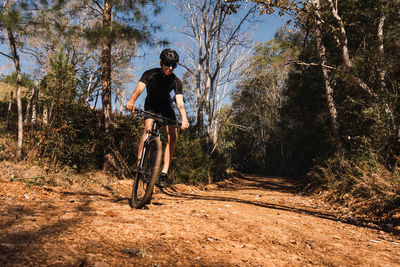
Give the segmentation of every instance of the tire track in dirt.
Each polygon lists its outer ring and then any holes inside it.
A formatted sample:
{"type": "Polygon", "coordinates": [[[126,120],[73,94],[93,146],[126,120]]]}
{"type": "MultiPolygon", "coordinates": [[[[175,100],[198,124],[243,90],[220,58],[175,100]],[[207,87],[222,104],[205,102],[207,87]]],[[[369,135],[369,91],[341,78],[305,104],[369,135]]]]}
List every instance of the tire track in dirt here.
{"type": "Polygon", "coordinates": [[[22,183],[0,182],[0,266],[35,266],[42,265],[65,266],[243,266],[400,266],[400,236],[386,231],[371,222],[341,217],[331,212],[328,205],[311,198],[296,194],[296,184],[292,181],[274,177],[262,177],[247,175],[226,180],[217,184],[201,188],[192,186],[176,185],[162,191],[156,190],[152,203],[144,210],[131,210],[127,203],[132,181],[127,180],[117,181],[107,188],[86,190],[76,187],[27,187],[22,183]]]}

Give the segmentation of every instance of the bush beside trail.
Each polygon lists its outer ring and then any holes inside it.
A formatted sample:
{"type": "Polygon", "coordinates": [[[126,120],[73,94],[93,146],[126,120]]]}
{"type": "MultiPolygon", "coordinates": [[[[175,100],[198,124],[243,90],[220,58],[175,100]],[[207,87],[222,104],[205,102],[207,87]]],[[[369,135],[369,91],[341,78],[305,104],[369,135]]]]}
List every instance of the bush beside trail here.
{"type": "MultiPolygon", "coordinates": [[[[137,157],[137,145],[143,130],[143,121],[138,118],[116,114],[113,118],[113,126],[109,136],[105,135],[101,122],[103,113],[87,106],[79,105],[71,105],[62,114],[58,114],[58,119],[49,124],[38,123],[25,129],[24,156],[26,162],[37,164],[56,170],[68,167],[79,173],[83,173],[103,169],[104,163],[104,149],[112,149],[118,157],[116,167],[107,170],[121,177],[126,176],[125,170],[128,166],[132,166],[135,162],[137,157]]],[[[211,182],[218,177],[223,177],[227,166],[226,160],[216,152],[210,155],[210,145],[205,137],[196,137],[191,129],[180,132],[174,160],[170,172],[174,183],[203,184],[211,182]]],[[[2,160],[13,160],[12,146],[15,142],[14,137],[16,133],[16,125],[13,125],[9,131],[2,131],[2,140],[8,140],[0,147],[2,160]]],[[[164,145],[167,140],[163,140],[164,145]]]]}
{"type": "Polygon", "coordinates": [[[320,193],[326,201],[335,203],[346,208],[353,214],[365,216],[374,217],[380,220],[400,220],[400,176],[396,162],[392,170],[380,162],[376,154],[371,153],[363,159],[356,157],[351,159],[342,154],[337,154],[328,160],[323,164],[316,165],[307,175],[309,184],[307,189],[314,193],[320,193]]]}

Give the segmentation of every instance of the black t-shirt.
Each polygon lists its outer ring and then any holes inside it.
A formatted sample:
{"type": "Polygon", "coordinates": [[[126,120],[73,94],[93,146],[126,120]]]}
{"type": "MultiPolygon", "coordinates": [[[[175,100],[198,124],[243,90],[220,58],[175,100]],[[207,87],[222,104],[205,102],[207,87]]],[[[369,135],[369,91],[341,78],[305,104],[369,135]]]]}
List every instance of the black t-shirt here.
{"type": "Polygon", "coordinates": [[[176,94],[182,94],[182,83],[180,79],[176,77],[173,73],[171,75],[167,76],[162,73],[161,68],[155,68],[144,72],[142,76],[139,81],[142,82],[146,85],[147,93],[146,102],[153,106],[165,106],[170,105],[170,93],[173,89],[176,94]]]}

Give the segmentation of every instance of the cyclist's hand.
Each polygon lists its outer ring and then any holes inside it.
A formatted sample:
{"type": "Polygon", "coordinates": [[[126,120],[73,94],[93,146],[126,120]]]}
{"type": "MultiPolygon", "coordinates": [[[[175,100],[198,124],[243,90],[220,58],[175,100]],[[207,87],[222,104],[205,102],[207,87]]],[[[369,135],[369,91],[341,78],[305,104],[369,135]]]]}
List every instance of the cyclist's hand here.
{"type": "Polygon", "coordinates": [[[135,105],[133,104],[128,103],[125,107],[125,109],[131,111],[131,113],[134,113],[135,111],[135,105]]]}
{"type": "Polygon", "coordinates": [[[188,121],[182,121],[181,128],[183,130],[188,128],[189,126],[189,125],[188,121]]]}

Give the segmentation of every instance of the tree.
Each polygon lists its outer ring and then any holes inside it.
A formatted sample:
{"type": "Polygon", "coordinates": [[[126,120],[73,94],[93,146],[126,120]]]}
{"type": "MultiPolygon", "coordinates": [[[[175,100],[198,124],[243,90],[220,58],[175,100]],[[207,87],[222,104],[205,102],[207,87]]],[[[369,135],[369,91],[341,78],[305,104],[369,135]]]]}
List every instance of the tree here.
{"type": "MultiPolygon", "coordinates": [[[[112,121],[112,94],[113,78],[118,77],[112,71],[118,71],[117,63],[126,64],[132,57],[136,55],[136,50],[139,45],[143,43],[152,44],[152,31],[156,31],[158,27],[151,24],[146,14],[150,14],[151,10],[156,15],[160,10],[157,1],[153,0],[130,1],[112,0],[106,0],[101,2],[92,0],[78,1],[59,1],[46,4],[52,7],[53,14],[58,14],[65,19],[65,23],[59,19],[52,20],[54,25],[63,31],[66,40],[74,42],[74,36],[79,37],[84,37],[87,43],[87,47],[95,53],[91,54],[92,61],[96,64],[101,64],[99,69],[88,68],[84,67],[84,72],[82,77],[86,77],[87,83],[86,98],[90,99],[90,95],[97,90],[95,85],[99,84],[101,93],[103,116],[103,123],[105,135],[111,139],[112,121]],[[59,10],[65,10],[64,14],[59,10]]],[[[108,147],[105,147],[104,156],[108,160],[109,156],[108,147]]],[[[112,139],[106,144],[113,145],[112,139]]],[[[44,12],[43,17],[48,16],[44,12]]]]}
{"type": "MultiPolygon", "coordinates": [[[[21,86],[25,87],[26,88],[31,88],[34,84],[31,75],[24,73],[22,73],[21,76],[21,86]]],[[[17,85],[17,74],[18,73],[14,72],[9,75],[7,75],[1,79],[0,80],[2,82],[15,86],[17,85]]]]}
{"type": "MultiPolygon", "coordinates": [[[[21,89],[22,77],[20,63],[20,59],[18,51],[18,44],[19,32],[24,32],[22,27],[24,24],[24,19],[19,9],[18,3],[10,2],[10,0],[6,0],[1,7],[0,14],[0,30],[6,29],[8,40],[11,53],[11,56],[1,52],[1,54],[12,60],[14,64],[16,76],[16,93],[18,116],[18,136],[16,156],[20,160],[22,156],[23,134],[23,118],[21,96],[21,89]]],[[[26,19],[29,16],[25,16],[26,19]]]]}
{"type": "MultiPolygon", "coordinates": [[[[302,109],[299,105],[315,106],[314,115],[308,111],[308,117],[320,117],[313,123],[321,129],[313,133],[307,132],[304,127],[297,127],[297,138],[301,138],[301,132],[314,135],[314,141],[334,137],[342,143],[342,147],[338,146],[332,150],[328,140],[324,141],[328,155],[315,148],[313,157],[322,162],[332,156],[335,151],[345,155],[348,160],[365,158],[366,153],[377,153],[384,164],[390,164],[389,158],[395,156],[399,149],[396,141],[398,130],[393,122],[398,121],[398,116],[394,111],[398,109],[397,92],[396,85],[398,81],[399,65],[395,58],[399,53],[399,47],[395,45],[395,35],[399,25],[398,16],[398,1],[343,1],[321,0],[312,2],[320,5],[318,10],[315,5],[307,6],[299,16],[297,22],[305,33],[302,51],[296,63],[301,76],[292,77],[289,83],[297,83],[296,94],[289,98],[287,106],[291,105],[290,110],[295,110],[298,115],[302,109]],[[300,102],[300,94],[310,96],[311,89],[315,94],[318,87],[325,90],[324,96],[325,100],[330,99],[324,107],[317,101],[311,102],[302,97],[300,102]],[[324,128],[324,118],[329,115],[331,126],[327,136],[324,128]],[[337,126],[332,125],[335,112],[331,112],[335,106],[337,126]],[[320,107],[326,108],[326,113],[322,111],[320,107]],[[317,73],[316,66],[320,69],[317,73]],[[295,99],[300,104],[295,104],[295,99]]],[[[293,111],[292,116],[300,123],[309,124],[307,117],[295,116],[293,111]]]]}
{"type": "Polygon", "coordinates": [[[283,147],[284,139],[284,135],[283,130],[284,126],[282,110],[283,110],[283,105],[286,101],[285,93],[287,86],[286,81],[291,67],[290,63],[296,56],[297,48],[293,46],[286,40],[290,34],[290,30],[286,28],[282,28],[276,35],[274,39],[256,46],[254,54],[242,74],[242,79],[233,95],[232,108],[232,114],[228,124],[232,128],[230,134],[225,136],[225,143],[229,143],[228,139],[234,142],[233,148],[229,148],[232,153],[232,163],[241,170],[248,171],[271,171],[283,173],[285,169],[285,152],[283,147]]]}
{"type": "MultiPolygon", "coordinates": [[[[337,110],[335,101],[333,95],[334,95],[333,88],[333,79],[331,75],[331,70],[327,66],[328,64],[326,52],[326,48],[323,42],[322,31],[322,20],[320,10],[320,0],[313,0],[312,2],[314,6],[314,12],[316,17],[315,38],[319,55],[323,76],[325,87],[327,103],[328,104],[331,121],[332,129],[335,140],[336,145],[340,148],[341,144],[339,133],[339,126],[337,116],[337,110]]],[[[348,53],[346,52],[346,60],[348,60],[348,53]]]]}
{"type": "Polygon", "coordinates": [[[227,14],[226,10],[225,1],[211,1],[207,0],[203,1],[193,0],[191,1],[174,1],[173,3],[179,12],[180,16],[184,19],[185,25],[179,29],[188,39],[184,54],[189,55],[187,62],[183,65],[192,76],[185,75],[188,80],[185,84],[192,85],[188,89],[192,91],[194,95],[195,104],[195,113],[196,127],[199,133],[203,131],[205,123],[208,136],[214,135],[214,141],[217,141],[218,131],[218,119],[223,100],[232,90],[235,78],[243,66],[242,62],[246,51],[244,48],[249,44],[250,40],[249,35],[244,34],[245,28],[249,30],[247,22],[251,22],[251,19],[256,11],[255,6],[250,7],[234,19],[227,14]]]}
{"type": "MultiPolygon", "coordinates": [[[[350,1],[345,4],[339,3],[335,3],[331,0],[321,1],[320,7],[313,12],[320,12],[317,25],[320,30],[315,33],[321,32],[321,42],[329,43],[329,39],[333,40],[339,50],[335,51],[331,48],[331,55],[336,55],[341,57],[341,59],[333,57],[322,66],[327,73],[329,68],[344,77],[342,79],[356,86],[364,92],[369,99],[365,99],[366,108],[370,108],[374,106],[384,112],[383,116],[388,118],[387,122],[387,126],[392,132],[396,131],[393,101],[389,95],[389,91],[386,84],[386,80],[388,69],[392,64],[384,64],[392,61],[385,52],[385,34],[384,29],[386,17],[392,17],[388,11],[389,5],[391,10],[395,13],[397,8],[394,2],[388,1],[362,2],[358,1],[350,1]],[[367,29],[364,23],[363,18],[374,17],[378,18],[371,29],[367,29]],[[358,21],[353,19],[355,10],[359,10],[360,18],[358,21]],[[364,39],[363,41],[356,32],[362,28],[364,39]],[[361,69],[366,67],[365,63],[370,64],[375,69],[361,69]],[[355,45],[362,43],[367,44],[361,47],[355,45]],[[358,29],[355,29],[353,25],[358,25],[358,29]],[[360,59],[364,59],[363,63],[360,59]]],[[[320,47],[318,51],[323,51],[320,47]]]]}
{"type": "MultiPolygon", "coordinates": [[[[27,124],[28,117],[30,114],[30,107],[36,95],[36,88],[38,88],[34,86],[34,83],[31,78],[29,74],[22,73],[21,82],[21,86],[31,89],[31,95],[29,99],[25,117],[24,122],[24,126],[28,125],[27,124]]],[[[8,75],[1,79],[2,82],[10,84],[14,86],[17,86],[17,74],[18,73],[14,72],[10,75],[8,75]]],[[[11,93],[8,111],[7,116],[7,129],[9,126],[9,117],[11,110],[13,90],[11,93]]]]}
{"type": "MultiPolygon", "coordinates": [[[[297,14],[302,8],[310,0],[253,0],[250,0],[250,2],[256,3],[259,8],[259,15],[269,15],[277,12],[281,16],[290,13],[297,14]]],[[[224,5],[225,9],[228,14],[237,13],[241,9],[243,4],[246,6],[247,1],[241,0],[227,0],[224,5]]]]}
{"type": "Polygon", "coordinates": [[[51,106],[48,119],[49,125],[55,124],[55,127],[61,127],[65,118],[68,118],[63,114],[68,114],[69,110],[72,109],[72,104],[78,105],[78,101],[82,103],[84,99],[79,99],[79,88],[74,67],[71,63],[69,58],[62,49],[60,52],[50,59],[48,73],[42,78],[41,85],[43,96],[43,102],[47,104],[46,106],[51,106]]]}
{"type": "Polygon", "coordinates": [[[101,44],[101,54],[100,58],[101,66],[101,75],[102,101],[104,120],[104,125],[106,133],[110,132],[111,122],[111,114],[112,110],[111,103],[111,91],[112,51],[113,45],[122,40],[128,41],[135,49],[139,43],[146,42],[150,43],[150,32],[146,24],[147,18],[142,11],[142,7],[148,4],[153,4],[156,12],[160,11],[155,1],[151,0],[147,1],[117,1],[107,0],[102,3],[90,0],[82,1],[79,8],[88,7],[92,10],[92,14],[95,23],[91,28],[87,29],[85,34],[89,41],[93,45],[101,44]]]}

